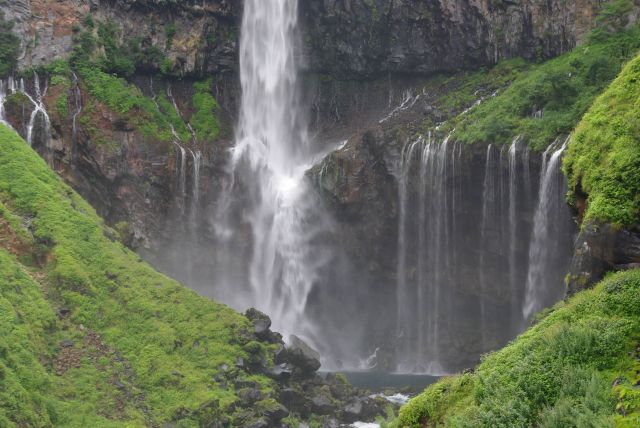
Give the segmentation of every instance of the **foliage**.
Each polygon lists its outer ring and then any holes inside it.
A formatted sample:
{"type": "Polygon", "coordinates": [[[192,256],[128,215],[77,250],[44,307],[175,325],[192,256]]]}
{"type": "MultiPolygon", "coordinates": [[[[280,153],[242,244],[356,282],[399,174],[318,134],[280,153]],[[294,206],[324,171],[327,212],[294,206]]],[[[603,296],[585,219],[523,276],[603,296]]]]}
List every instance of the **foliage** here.
{"type": "MultiPolygon", "coordinates": [[[[245,333],[249,327],[248,320],[226,307],[198,295],[155,271],[116,240],[117,233],[104,225],[89,205],[59,179],[46,165],[15,133],[0,126],[0,207],[0,236],[33,236],[22,246],[33,247],[16,257],[0,249],[0,374],[4,381],[0,393],[0,426],[13,426],[159,426],[166,422],[196,426],[215,416],[218,407],[224,414],[231,414],[237,399],[233,388],[224,389],[212,379],[218,374],[225,375],[220,367],[233,367],[237,357],[248,357],[243,348],[245,333]],[[62,371],[55,370],[64,352],[79,356],[62,371]],[[24,263],[25,256],[42,262],[24,263]],[[29,230],[22,226],[29,217],[29,230]]],[[[255,375],[262,388],[270,388],[271,380],[255,375]]],[[[16,245],[10,250],[20,252],[16,245]]]]}
{"type": "Polygon", "coordinates": [[[199,141],[208,141],[213,140],[220,134],[220,125],[216,115],[219,109],[219,106],[216,100],[210,92],[211,82],[209,79],[208,81],[195,83],[194,88],[195,92],[192,98],[192,103],[194,112],[191,118],[191,124],[196,133],[197,137],[199,141]]]}
{"type": "Polygon", "coordinates": [[[156,99],[158,105],[161,111],[165,116],[183,142],[188,142],[191,138],[191,134],[184,121],[166,94],[162,93],[156,99]]]}
{"type": "Polygon", "coordinates": [[[122,77],[129,78],[138,70],[151,70],[159,68],[164,58],[163,53],[153,44],[144,43],[138,38],[124,38],[121,28],[112,20],[102,21],[95,22],[88,14],[84,24],[84,32],[80,28],[74,38],[76,43],[69,62],[76,67],[87,66],[98,67],[103,71],[122,77]]]}
{"type": "Polygon", "coordinates": [[[12,31],[14,23],[9,21],[5,21],[4,12],[0,11],[0,78],[6,77],[8,75],[13,72],[17,64],[20,46],[20,40],[12,31]]]}
{"type": "Polygon", "coordinates": [[[462,427],[478,426],[495,427],[601,427],[615,424],[633,426],[640,415],[640,394],[633,392],[628,395],[638,378],[638,355],[634,354],[640,335],[640,269],[612,274],[601,282],[595,289],[581,292],[566,303],[561,303],[546,317],[503,349],[484,358],[474,373],[468,373],[447,378],[431,386],[401,409],[399,419],[392,425],[403,427],[415,427],[440,425],[462,427]]]}
{"type": "Polygon", "coordinates": [[[640,217],[640,124],[638,120],[640,109],[638,102],[640,95],[640,56],[627,65],[621,74],[606,91],[595,102],[576,129],[564,160],[564,170],[569,182],[570,191],[570,199],[574,199],[576,191],[586,192],[589,196],[589,202],[585,215],[585,221],[596,220],[622,226],[636,225],[640,217]]]}
{"type": "Polygon", "coordinates": [[[171,48],[173,40],[174,35],[175,37],[176,31],[176,26],[174,22],[170,22],[165,28],[165,33],[167,40],[167,48],[171,48]]]}
{"type": "Polygon", "coordinates": [[[560,135],[568,135],[595,99],[617,75],[629,54],[640,47],[640,29],[636,26],[612,34],[606,31],[606,37],[592,37],[589,43],[559,57],[541,64],[519,65],[517,75],[510,86],[496,96],[488,99],[465,115],[460,115],[448,124],[449,131],[455,129],[454,135],[458,140],[468,143],[480,142],[498,144],[508,143],[517,135],[522,135],[531,147],[541,151],[560,135]]]}

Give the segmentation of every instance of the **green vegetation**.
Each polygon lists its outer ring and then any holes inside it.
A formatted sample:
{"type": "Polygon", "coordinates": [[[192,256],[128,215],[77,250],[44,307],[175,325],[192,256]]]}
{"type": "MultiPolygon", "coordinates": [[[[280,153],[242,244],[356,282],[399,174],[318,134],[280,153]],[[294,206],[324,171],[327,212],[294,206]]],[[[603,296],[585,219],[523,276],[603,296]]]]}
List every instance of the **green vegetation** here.
{"type": "MultiPolygon", "coordinates": [[[[171,126],[183,141],[190,141],[191,135],[184,121],[178,114],[167,96],[161,93],[156,99],[157,103],[142,94],[140,90],[126,81],[137,71],[159,70],[166,75],[173,75],[173,62],[167,58],[154,46],[141,49],[141,40],[133,39],[122,42],[121,30],[113,21],[97,22],[88,14],[83,23],[84,29],[80,28],[75,36],[76,45],[68,63],[75,69],[92,98],[84,109],[80,120],[89,130],[95,143],[102,144],[109,144],[109,138],[99,115],[93,117],[103,106],[117,114],[119,121],[139,130],[150,140],[169,142],[173,137],[171,126]]],[[[216,114],[219,109],[217,102],[210,92],[211,83],[207,81],[194,84],[195,92],[192,99],[192,125],[200,141],[210,141],[219,135],[220,127],[216,114]]],[[[175,24],[169,24],[165,29],[169,41],[175,34],[175,24]]],[[[59,100],[61,108],[63,101],[59,100]]]]}
{"type": "Polygon", "coordinates": [[[436,426],[475,427],[573,427],[638,426],[640,422],[640,390],[634,387],[640,380],[640,356],[637,348],[640,338],[640,269],[610,275],[594,289],[582,292],[566,303],[560,303],[543,319],[502,350],[486,357],[474,372],[447,378],[431,386],[401,409],[399,418],[391,426],[408,427],[436,426]]]}
{"type": "Polygon", "coordinates": [[[503,77],[514,82],[496,96],[488,99],[465,115],[459,116],[447,123],[448,130],[455,128],[454,136],[460,141],[471,143],[480,142],[498,144],[508,143],[517,135],[522,135],[531,147],[541,151],[560,135],[567,135],[571,132],[597,96],[604,90],[617,75],[623,65],[640,46],[640,29],[636,26],[613,33],[602,28],[593,33],[589,42],[569,53],[541,64],[526,64],[514,61],[503,77]]]}
{"type": "Polygon", "coordinates": [[[5,21],[4,12],[0,11],[0,78],[6,77],[8,75],[13,72],[16,66],[20,47],[20,40],[12,31],[14,23],[12,22],[5,21]]]}
{"type": "Polygon", "coordinates": [[[190,141],[192,136],[185,123],[176,110],[176,109],[166,94],[162,93],[156,99],[158,106],[169,122],[171,124],[182,141],[186,142],[190,141]]]}
{"type": "Polygon", "coordinates": [[[569,198],[572,202],[576,197],[575,191],[588,194],[589,201],[585,216],[585,223],[594,220],[613,224],[621,227],[637,225],[640,218],[640,124],[638,120],[640,113],[640,56],[627,65],[621,74],[602,96],[598,98],[579,124],[573,136],[564,160],[564,169],[570,188],[569,198]]]}
{"type": "Polygon", "coordinates": [[[165,33],[167,40],[167,48],[171,48],[173,41],[173,37],[175,36],[176,32],[176,26],[174,22],[170,22],[165,28],[165,33]]]}
{"type": "Polygon", "coordinates": [[[74,427],[159,426],[173,420],[181,427],[200,426],[233,414],[236,398],[232,379],[224,389],[214,378],[253,380],[267,393],[272,390],[271,381],[262,377],[245,375],[234,367],[237,357],[247,358],[246,348],[260,345],[247,339],[248,320],[222,305],[201,297],[155,271],[117,241],[118,233],[104,225],[89,205],[59,179],[35,153],[15,133],[0,126],[0,250],[0,410],[0,426],[57,426],[74,427]]]}
{"type": "Polygon", "coordinates": [[[204,82],[195,83],[194,88],[195,92],[192,98],[192,103],[194,112],[191,118],[191,124],[196,133],[198,140],[201,141],[213,140],[220,134],[220,125],[216,115],[219,109],[219,106],[216,100],[211,94],[211,80],[204,82]]]}

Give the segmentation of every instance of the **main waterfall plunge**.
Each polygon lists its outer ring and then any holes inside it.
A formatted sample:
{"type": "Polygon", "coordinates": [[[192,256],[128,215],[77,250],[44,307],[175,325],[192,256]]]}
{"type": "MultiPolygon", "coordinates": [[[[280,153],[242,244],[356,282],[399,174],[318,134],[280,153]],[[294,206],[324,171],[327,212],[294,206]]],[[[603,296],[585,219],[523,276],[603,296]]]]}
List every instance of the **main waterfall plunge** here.
{"type": "MultiPolygon", "coordinates": [[[[314,331],[305,314],[307,298],[316,280],[316,269],[326,261],[327,257],[318,238],[328,230],[328,225],[314,200],[304,175],[312,165],[315,157],[310,144],[297,86],[297,68],[295,52],[297,13],[297,0],[247,0],[244,5],[240,50],[242,96],[240,114],[235,146],[232,151],[229,169],[229,180],[220,200],[216,222],[216,233],[224,242],[238,235],[236,212],[250,226],[252,246],[248,267],[248,289],[241,290],[233,285],[225,291],[227,300],[242,306],[254,306],[269,314],[273,318],[276,329],[285,334],[296,332],[313,342],[314,331]]],[[[224,257],[234,253],[230,250],[224,257]]]]}
{"type": "Polygon", "coordinates": [[[379,242],[381,256],[392,260],[388,274],[373,278],[350,259],[349,240],[338,235],[345,232],[309,178],[309,170],[340,145],[310,138],[298,79],[297,0],[245,0],[241,33],[240,70],[242,93],[236,136],[223,175],[212,174],[211,159],[203,159],[192,150],[193,163],[180,142],[176,167],[176,206],[172,221],[178,225],[158,264],[191,287],[241,310],[254,306],[271,316],[276,331],[301,336],[323,354],[325,369],[370,369],[411,373],[444,373],[472,365],[483,352],[498,348],[524,329],[533,314],[563,297],[563,279],[570,254],[574,229],[564,198],[564,179],[559,169],[563,144],[557,142],[542,156],[530,151],[519,137],[510,146],[466,147],[444,136],[428,135],[405,142],[395,165],[385,165],[397,180],[397,200],[386,201],[398,228],[396,242],[379,242]],[[207,170],[213,181],[206,183],[207,170]]]}

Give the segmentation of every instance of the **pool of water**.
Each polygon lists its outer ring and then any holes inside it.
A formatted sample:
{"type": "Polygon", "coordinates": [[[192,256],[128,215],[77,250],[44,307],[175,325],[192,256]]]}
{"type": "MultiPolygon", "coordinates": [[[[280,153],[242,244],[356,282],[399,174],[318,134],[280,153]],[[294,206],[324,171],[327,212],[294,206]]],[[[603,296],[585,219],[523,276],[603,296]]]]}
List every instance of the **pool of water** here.
{"type": "Polygon", "coordinates": [[[401,390],[409,390],[412,392],[420,392],[429,385],[436,382],[440,376],[408,374],[382,373],[367,371],[345,371],[337,373],[343,374],[351,384],[359,388],[368,389],[374,392],[382,392],[388,389],[401,390]]]}

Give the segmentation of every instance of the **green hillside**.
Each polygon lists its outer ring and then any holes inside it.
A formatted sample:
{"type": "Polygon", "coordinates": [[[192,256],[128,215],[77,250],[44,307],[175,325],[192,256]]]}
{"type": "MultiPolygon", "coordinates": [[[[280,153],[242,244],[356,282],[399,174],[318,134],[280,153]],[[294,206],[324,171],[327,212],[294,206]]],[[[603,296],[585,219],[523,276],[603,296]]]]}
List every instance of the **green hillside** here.
{"type": "Polygon", "coordinates": [[[104,225],[91,207],[57,177],[38,156],[12,131],[0,125],[0,315],[0,422],[0,426],[46,426],[91,427],[157,425],[169,421],[179,422],[179,426],[198,426],[208,421],[220,421],[223,414],[233,415],[236,398],[234,380],[256,381],[267,394],[272,386],[267,378],[246,375],[235,368],[236,358],[248,356],[243,347],[254,349],[258,344],[245,332],[249,324],[247,319],[224,306],[197,295],[155,271],[116,240],[116,233],[104,225]]]}

